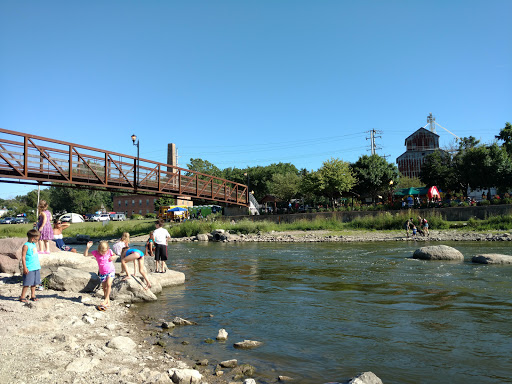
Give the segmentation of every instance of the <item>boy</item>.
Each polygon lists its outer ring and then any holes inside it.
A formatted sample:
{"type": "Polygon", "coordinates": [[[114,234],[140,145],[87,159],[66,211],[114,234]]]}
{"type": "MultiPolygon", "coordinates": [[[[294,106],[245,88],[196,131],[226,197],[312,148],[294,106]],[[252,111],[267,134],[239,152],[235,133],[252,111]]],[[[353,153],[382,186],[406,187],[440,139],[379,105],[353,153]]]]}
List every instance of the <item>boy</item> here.
{"type": "Polygon", "coordinates": [[[37,229],[32,229],[27,232],[28,241],[23,245],[22,252],[23,278],[23,286],[21,295],[19,301],[24,303],[28,303],[26,296],[28,288],[30,287],[31,293],[30,301],[38,301],[35,294],[36,286],[41,284],[40,271],[41,267],[40,266],[36,243],[39,239],[40,233],[37,229]]]}
{"type": "Polygon", "coordinates": [[[166,262],[167,260],[167,246],[168,240],[170,236],[169,232],[163,227],[163,221],[159,220],[155,222],[156,229],[153,233],[155,244],[155,253],[156,273],[165,273],[167,270],[166,262]]]}

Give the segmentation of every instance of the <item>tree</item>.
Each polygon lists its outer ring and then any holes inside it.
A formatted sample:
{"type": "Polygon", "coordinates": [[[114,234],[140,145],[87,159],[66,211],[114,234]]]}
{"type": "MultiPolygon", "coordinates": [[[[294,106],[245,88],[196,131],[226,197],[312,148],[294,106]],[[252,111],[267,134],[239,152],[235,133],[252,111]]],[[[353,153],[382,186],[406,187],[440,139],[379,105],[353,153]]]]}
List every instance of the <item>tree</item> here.
{"type": "Polygon", "coordinates": [[[221,177],[222,171],[217,167],[213,164],[206,160],[198,158],[191,158],[189,164],[187,164],[188,169],[191,170],[209,175],[217,177],[221,177]]]}
{"type": "Polygon", "coordinates": [[[424,185],[424,183],[418,178],[405,176],[400,174],[399,178],[398,183],[394,184],[393,188],[398,189],[414,187],[418,187],[424,185]]]}
{"type": "Polygon", "coordinates": [[[296,173],[291,172],[284,174],[273,174],[272,179],[269,188],[270,193],[283,201],[288,202],[297,195],[299,191],[300,183],[301,178],[296,173]]]}
{"type": "Polygon", "coordinates": [[[82,214],[94,212],[102,208],[108,210],[112,210],[113,197],[113,193],[106,191],[91,190],[79,188],[77,189],[52,186],[49,190],[50,194],[51,206],[50,206],[54,213],[69,212],[74,212],[82,214]]]}
{"type": "Polygon", "coordinates": [[[506,122],[505,126],[502,130],[501,128],[499,135],[495,136],[498,140],[502,140],[504,142],[503,145],[504,148],[509,155],[510,156],[512,156],[512,125],[510,122],[506,122]]]}
{"type": "Polygon", "coordinates": [[[464,137],[459,140],[459,151],[462,151],[474,148],[480,143],[480,140],[478,140],[474,137],[472,136],[468,136],[470,137],[464,137]]]}
{"type": "Polygon", "coordinates": [[[357,180],[354,190],[360,195],[369,194],[372,198],[373,201],[375,201],[379,192],[383,193],[389,191],[390,186],[398,182],[399,177],[399,173],[396,165],[392,163],[388,163],[384,158],[375,154],[370,156],[366,155],[361,156],[352,166],[354,176],[357,180]]]}
{"type": "Polygon", "coordinates": [[[342,193],[345,192],[350,191],[356,183],[357,179],[353,176],[350,164],[336,158],[332,158],[324,162],[321,168],[317,171],[318,183],[318,188],[321,193],[332,201],[337,198],[341,197],[342,193]]]}
{"type": "Polygon", "coordinates": [[[419,178],[426,186],[436,186],[445,191],[450,190],[460,190],[462,186],[458,172],[458,169],[454,167],[452,156],[446,152],[437,150],[426,157],[421,169],[419,178]]]}
{"type": "Polygon", "coordinates": [[[155,199],[154,206],[156,211],[159,212],[160,207],[163,206],[175,205],[176,201],[174,198],[170,197],[161,197],[156,200],[155,199]]]}

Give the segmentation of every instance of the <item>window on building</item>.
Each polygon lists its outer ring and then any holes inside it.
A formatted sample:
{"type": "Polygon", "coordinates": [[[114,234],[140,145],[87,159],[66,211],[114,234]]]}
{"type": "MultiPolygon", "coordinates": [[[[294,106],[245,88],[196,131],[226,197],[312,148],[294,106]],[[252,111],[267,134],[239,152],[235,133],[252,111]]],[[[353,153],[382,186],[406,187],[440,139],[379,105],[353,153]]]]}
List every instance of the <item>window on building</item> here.
{"type": "Polygon", "coordinates": [[[142,214],[142,209],[140,209],[139,212],[139,214],[142,214]]]}
{"type": "Polygon", "coordinates": [[[149,205],[149,199],[146,199],[146,205],[149,205]]]}
{"type": "Polygon", "coordinates": [[[139,199],[139,205],[142,205],[142,199],[139,199]]]}
{"type": "Polygon", "coordinates": [[[118,206],[121,206],[121,201],[119,199],[118,204],[118,206]]]}
{"type": "Polygon", "coordinates": [[[132,199],[132,205],[136,204],[135,203],[135,200],[132,199]]]}
{"type": "Polygon", "coordinates": [[[125,206],[128,206],[128,200],[125,200],[125,206]]]}

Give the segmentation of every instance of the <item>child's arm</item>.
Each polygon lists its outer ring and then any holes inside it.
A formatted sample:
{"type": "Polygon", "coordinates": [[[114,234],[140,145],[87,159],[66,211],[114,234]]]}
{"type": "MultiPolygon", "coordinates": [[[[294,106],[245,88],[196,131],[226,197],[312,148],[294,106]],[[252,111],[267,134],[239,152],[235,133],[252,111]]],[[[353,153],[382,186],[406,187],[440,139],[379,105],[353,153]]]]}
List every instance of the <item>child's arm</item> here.
{"type": "Polygon", "coordinates": [[[84,256],[86,257],[89,256],[88,253],[89,249],[92,247],[93,243],[92,241],[89,241],[87,244],[86,248],[84,252],[84,256]]]}
{"type": "Polygon", "coordinates": [[[40,228],[44,228],[45,224],[46,226],[47,219],[46,215],[43,211],[40,216],[42,216],[43,219],[41,224],[40,228]]]}
{"type": "Polygon", "coordinates": [[[117,255],[113,252],[110,250],[111,255],[109,259],[110,262],[114,261],[117,257],[117,255]]]}
{"type": "Polygon", "coordinates": [[[26,266],[26,255],[28,248],[28,246],[27,245],[23,245],[22,250],[22,258],[23,274],[25,275],[29,273],[28,269],[26,266]]]}
{"type": "Polygon", "coordinates": [[[63,230],[67,228],[72,224],[68,223],[61,223],[61,229],[63,230]]]}

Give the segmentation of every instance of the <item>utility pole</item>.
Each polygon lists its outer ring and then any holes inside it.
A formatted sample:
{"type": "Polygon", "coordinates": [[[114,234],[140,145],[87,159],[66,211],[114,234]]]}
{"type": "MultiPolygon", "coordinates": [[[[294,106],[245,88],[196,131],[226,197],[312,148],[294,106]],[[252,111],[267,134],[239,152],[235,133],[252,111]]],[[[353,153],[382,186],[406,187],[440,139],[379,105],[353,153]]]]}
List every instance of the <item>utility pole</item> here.
{"type": "Polygon", "coordinates": [[[382,138],[382,136],[376,136],[377,133],[381,134],[382,132],[383,131],[378,131],[374,129],[373,129],[369,131],[370,135],[370,138],[367,137],[366,140],[370,140],[370,145],[371,155],[375,155],[377,149],[381,149],[381,147],[376,146],[375,141],[376,138],[382,138]]]}

